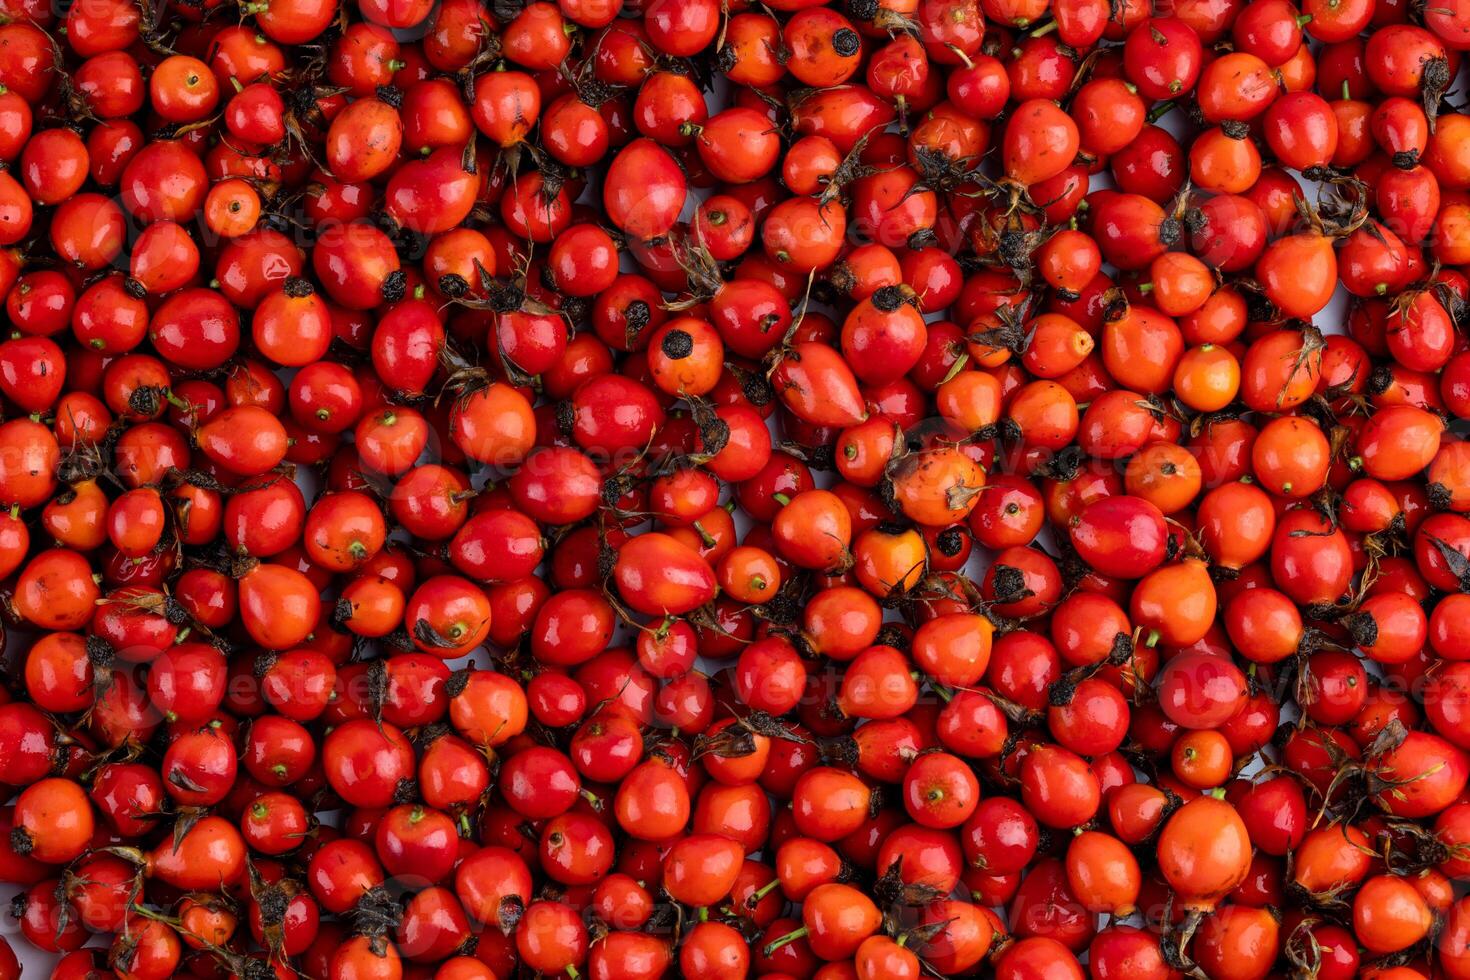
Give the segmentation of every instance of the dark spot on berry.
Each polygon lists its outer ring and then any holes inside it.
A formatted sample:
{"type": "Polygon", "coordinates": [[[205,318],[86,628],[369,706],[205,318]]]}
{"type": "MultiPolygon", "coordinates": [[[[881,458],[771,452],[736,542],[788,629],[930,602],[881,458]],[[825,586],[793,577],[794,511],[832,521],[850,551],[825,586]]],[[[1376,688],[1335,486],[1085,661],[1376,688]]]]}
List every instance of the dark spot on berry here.
{"type": "Polygon", "coordinates": [[[291,298],[303,298],[313,295],[314,288],[311,282],[305,278],[292,276],[286,279],[282,287],[284,294],[291,298]]]}
{"type": "Polygon", "coordinates": [[[1171,246],[1180,242],[1182,235],[1182,228],[1179,220],[1171,217],[1162,220],[1159,225],[1158,232],[1159,241],[1167,246],[1171,246]]]}
{"type": "Polygon", "coordinates": [[[693,338],[688,332],[681,329],[674,329],[666,333],[661,341],[660,348],[664,356],[672,360],[680,360],[688,357],[693,353],[694,347],[693,338]]]}
{"type": "Polygon", "coordinates": [[[562,400],[556,404],[555,409],[556,424],[560,433],[564,436],[571,436],[576,420],[576,409],[570,400],[562,400]]]}
{"type": "Polygon", "coordinates": [[[949,527],[935,537],[935,544],[938,551],[946,557],[953,557],[961,553],[964,547],[964,536],[958,527],[949,527]]]}
{"type": "Polygon", "coordinates": [[[396,302],[402,300],[406,294],[407,282],[407,275],[401,270],[397,270],[387,276],[380,288],[380,292],[383,299],[388,302],[396,302]]]}
{"type": "Polygon", "coordinates": [[[904,296],[902,288],[891,285],[882,287],[875,291],[871,297],[874,307],[882,312],[889,313],[896,311],[903,304],[904,296]]]}
{"type": "Polygon", "coordinates": [[[861,46],[861,40],[857,32],[849,28],[841,28],[832,35],[832,45],[834,50],[840,56],[846,58],[857,54],[861,46]]]}

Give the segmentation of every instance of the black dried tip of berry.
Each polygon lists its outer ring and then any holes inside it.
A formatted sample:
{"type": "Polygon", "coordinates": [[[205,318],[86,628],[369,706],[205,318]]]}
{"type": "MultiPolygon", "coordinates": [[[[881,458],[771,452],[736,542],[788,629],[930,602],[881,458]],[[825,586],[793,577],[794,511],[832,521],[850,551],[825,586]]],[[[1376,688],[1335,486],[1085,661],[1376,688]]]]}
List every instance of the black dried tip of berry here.
{"type": "Polygon", "coordinates": [[[1370,375],[1367,382],[1367,390],[1370,395],[1380,395],[1387,391],[1394,384],[1394,374],[1391,368],[1386,365],[1379,365],[1370,375]]]}
{"type": "Polygon", "coordinates": [[[674,932],[679,925],[682,918],[682,907],[672,902],[658,902],[654,907],[653,913],[641,928],[643,932],[653,935],[668,935],[674,932]]]}
{"type": "Polygon", "coordinates": [[[353,609],[352,603],[347,597],[343,596],[338,598],[333,609],[333,621],[339,624],[345,624],[351,620],[353,609]]]}
{"type": "Polygon", "coordinates": [[[301,277],[290,277],[285,280],[282,288],[286,296],[293,298],[302,298],[310,296],[315,292],[314,287],[310,281],[301,277]]]}
{"type": "Polygon", "coordinates": [[[1192,234],[1202,234],[1208,226],[1208,221],[1204,213],[1199,208],[1190,208],[1185,212],[1183,220],[1186,229],[1192,234]]]}
{"type": "Polygon", "coordinates": [[[525,911],[524,903],[518,896],[512,895],[502,898],[497,911],[498,924],[503,932],[508,934],[516,929],[525,911]]]}
{"type": "Polygon", "coordinates": [[[1010,445],[1018,444],[1024,435],[1022,428],[1016,420],[1009,418],[1005,418],[996,424],[996,438],[1003,443],[1010,445]]]}
{"type": "Polygon", "coordinates": [[[770,404],[774,397],[774,390],[770,383],[761,373],[751,373],[746,375],[741,384],[742,393],[753,407],[759,408],[770,404]]]}
{"type": "Polygon", "coordinates": [[[649,305],[645,300],[637,299],[628,303],[623,312],[626,328],[635,334],[643,330],[649,325],[651,317],[651,310],[649,305]]]}
{"type": "Polygon", "coordinates": [[[564,436],[570,436],[575,425],[576,417],[576,409],[570,400],[562,400],[555,405],[555,418],[558,431],[564,436]]]}
{"type": "Polygon", "coordinates": [[[389,233],[396,235],[395,250],[403,261],[413,263],[420,262],[426,255],[429,241],[428,237],[420,233],[400,227],[397,231],[389,233]]]}
{"type": "Polygon", "coordinates": [[[628,489],[621,477],[613,477],[605,480],[601,490],[601,499],[604,505],[610,508],[615,507],[628,489]]]}
{"type": "Polygon", "coordinates": [[[1371,613],[1359,612],[1343,618],[1341,622],[1348,632],[1357,647],[1364,648],[1373,646],[1378,641],[1379,629],[1375,618],[1371,613]]]}
{"type": "Polygon", "coordinates": [[[848,736],[838,736],[825,740],[820,745],[821,758],[827,763],[843,767],[855,767],[858,763],[860,756],[860,748],[855,738],[848,736]]]}
{"type": "Polygon", "coordinates": [[[1105,323],[1114,323],[1126,316],[1130,308],[1129,304],[1126,298],[1120,295],[1107,302],[1103,309],[1103,318],[1105,323]]]}
{"type": "Polygon", "coordinates": [[[967,275],[973,275],[985,268],[986,264],[982,258],[971,252],[967,251],[955,257],[963,274],[967,275]]]}
{"type": "Polygon", "coordinates": [[[1021,570],[1012,566],[998,564],[993,567],[993,591],[998,601],[1004,602],[1012,599],[1026,588],[1025,575],[1021,570]]]}
{"type": "Polygon", "coordinates": [[[1246,296],[1248,318],[1253,321],[1273,320],[1275,316],[1274,309],[1268,299],[1262,294],[1247,291],[1246,296]]]}
{"type": "Polygon", "coordinates": [[[1453,494],[1445,484],[1438,482],[1431,482],[1426,487],[1426,494],[1431,507],[1440,511],[1449,510],[1453,504],[1453,494]]]}
{"type": "Polygon", "coordinates": [[[936,231],[932,228],[922,228],[912,233],[909,237],[906,244],[912,250],[921,250],[939,246],[939,240],[936,231]]]}
{"type": "Polygon", "coordinates": [[[290,901],[284,890],[278,886],[271,886],[260,893],[256,898],[259,909],[262,924],[268,927],[278,925],[282,923],[290,901]]]}
{"type": "Polygon", "coordinates": [[[401,107],[403,102],[403,91],[393,85],[383,85],[377,87],[376,94],[378,99],[396,109],[401,107]]]}
{"type": "Polygon", "coordinates": [[[172,595],[163,597],[163,617],[170,625],[178,627],[186,625],[190,618],[186,608],[176,599],[172,595]]]}
{"type": "Polygon", "coordinates": [[[901,509],[898,504],[895,486],[890,478],[883,476],[875,488],[878,496],[891,513],[897,515],[901,514],[901,509]]]}
{"type": "Polygon", "coordinates": [[[835,52],[842,57],[851,57],[859,52],[861,45],[861,40],[857,32],[849,28],[842,28],[834,32],[832,39],[832,45],[835,52]]]}
{"type": "MultiPolygon", "coordinates": [[[[843,295],[848,296],[855,290],[858,284],[856,276],[846,262],[841,262],[832,268],[828,275],[829,281],[833,288],[843,295]]],[[[771,314],[763,321],[762,332],[767,332],[774,323],[780,321],[778,316],[774,321],[775,314],[771,314]]]]}
{"type": "Polygon", "coordinates": [[[779,625],[788,625],[796,622],[800,614],[802,605],[799,599],[793,594],[782,592],[775,596],[763,606],[765,618],[772,623],[779,625]]]}
{"type": "Polygon", "coordinates": [[[605,580],[611,579],[615,569],[617,558],[617,554],[615,550],[605,545],[599,550],[598,559],[598,566],[599,576],[605,580]]]}
{"type": "Polygon", "coordinates": [[[1452,79],[1448,58],[1442,57],[1434,57],[1423,61],[1422,68],[1421,96],[1426,114],[1429,118],[1431,133],[1433,129],[1438,114],[1439,104],[1452,79]]]}
{"type": "Polygon", "coordinates": [[[727,73],[733,69],[738,62],[738,55],[733,47],[727,45],[720,48],[715,57],[715,66],[721,73],[727,73]]]}
{"type": "Polygon", "coordinates": [[[451,733],[451,727],[446,722],[437,722],[420,729],[415,742],[422,747],[427,746],[451,733]]]}
{"type": "Polygon", "coordinates": [[[401,269],[392,273],[385,279],[380,288],[380,292],[383,299],[388,302],[396,302],[403,299],[406,294],[407,276],[401,269]]]}
{"type": "Polygon", "coordinates": [[[1006,231],[1000,235],[998,245],[998,252],[1003,262],[1011,268],[1017,269],[1025,268],[1030,262],[1030,250],[1027,237],[1024,233],[1016,231],[1006,231]]]}
{"type": "Polygon", "coordinates": [[[935,546],[941,555],[948,557],[953,557],[960,554],[964,547],[964,534],[956,527],[950,527],[939,533],[935,539],[935,546]]]}
{"type": "Polygon", "coordinates": [[[418,785],[416,780],[409,778],[402,778],[395,786],[393,801],[397,804],[408,804],[414,802],[418,795],[418,785]]]}
{"type": "Polygon", "coordinates": [[[1073,445],[1063,448],[1049,461],[1046,467],[1047,474],[1054,479],[1064,482],[1074,479],[1080,470],[1085,460],[1085,456],[1080,446],[1073,445]]]}
{"type": "Polygon", "coordinates": [[[465,667],[452,673],[445,683],[444,688],[446,695],[452,698],[458,697],[464,690],[470,678],[471,671],[465,667]]]}
{"type": "Polygon", "coordinates": [[[886,623],[880,629],[874,642],[879,645],[884,645],[906,652],[911,646],[910,634],[898,623],[886,623]]]}
{"type": "Polygon", "coordinates": [[[875,308],[882,312],[889,313],[896,311],[903,303],[904,298],[902,288],[891,285],[879,288],[872,295],[872,302],[875,308]]]}
{"type": "Polygon", "coordinates": [[[382,706],[386,703],[389,687],[389,677],[386,662],[381,659],[372,662],[365,673],[368,684],[369,703],[373,706],[375,714],[380,714],[382,706]]]}
{"type": "Polygon", "coordinates": [[[162,402],[162,389],[155,386],[140,385],[131,392],[128,399],[128,408],[137,415],[152,417],[159,412],[162,402]]]}
{"type": "Polygon", "coordinates": [[[807,447],[807,461],[809,469],[819,472],[829,472],[835,469],[836,449],[832,443],[814,447],[807,447]]]}
{"type": "Polygon", "coordinates": [[[14,918],[19,919],[24,917],[28,905],[27,892],[20,892],[13,897],[10,904],[10,915],[14,918]]]}
{"type": "Polygon", "coordinates": [[[661,352],[671,360],[678,360],[683,359],[691,355],[694,349],[693,338],[689,333],[681,329],[674,329],[666,333],[660,345],[661,352]]]}
{"type": "Polygon", "coordinates": [[[380,885],[369,890],[363,894],[353,910],[353,915],[355,930],[359,935],[374,936],[382,936],[391,933],[398,925],[402,916],[402,910],[386,889],[380,885]]]}
{"type": "Polygon", "coordinates": [[[128,275],[124,280],[123,284],[125,292],[134,299],[142,299],[146,297],[147,293],[147,289],[142,282],[128,275]]]}
{"type": "Polygon", "coordinates": [[[573,325],[579,324],[586,320],[590,302],[585,297],[564,297],[559,308],[562,315],[573,325]]]}
{"type": "Polygon", "coordinates": [[[1449,61],[1442,57],[1435,57],[1425,61],[1423,65],[1423,82],[1426,87],[1434,86],[1443,89],[1450,81],[1449,61]]]}
{"type": "Polygon", "coordinates": [[[438,287],[441,294],[449,298],[458,298],[464,296],[468,291],[470,285],[464,277],[456,273],[446,273],[439,278],[438,287]]]}
{"type": "Polygon", "coordinates": [[[22,827],[14,827],[10,835],[10,844],[15,853],[23,857],[29,856],[33,848],[33,841],[28,831],[22,827]]]}
{"type": "Polygon", "coordinates": [[[1411,150],[1397,152],[1393,155],[1392,160],[1393,166],[1398,169],[1405,170],[1411,170],[1418,166],[1419,162],[1419,152],[1416,148],[1411,150]]]}
{"type": "Polygon", "coordinates": [[[273,652],[263,652],[255,658],[253,666],[253,672],[255,677],[259,678],[264,676],[277,663],[277,655],[273,652]]]}
{"type": "Polygon", "coordinates": [[[1128,662],[1134,655],[1134,646],[1132,638],[1128,633],[1118,632],[1114,638],[1107,662],[1114,665],[1121,665],[1128,662]]]}
{"type": "Polygon", "coordinates": [[[858,21],[871,21],[877,17],[880,8],[878,0],[849,0],[847,6],[849,14],[858,21]]]}
{"type": "Polygon", "coordinates": [[[712,455],[719,453],[728,445],[730,434],[730,426],[722,419],[716,417],[707,420],[700,426],[700,433],[703,452],[712,455]]]}
{"type": "Polygon", "coordinates": [[[1064,675],[1063,677],[1049,686],[1047,694],[1049,706],[1061,708],[1070,705],[1075,698],[1076,690],[1076,683],[1064,675]]]}
{"type": "Polygon", "coordinates": [[[86,638],[85,648],[89,663],[97,670],[104,670],[110,668],[114,665],[116,656],[113,648],[106,640],[94,635],[86,638]]]}
{"type": "Polygon", "coordinates": [[[1221,131],[1228,137],[1234,140],[1243,140],[1249,137],[1249,127],[1245,122],[1238,120],[1226,120],[1220,123],[1221,131]]]}
{"type": "Polygon", "coordinates": [[[498,313],[507,313],[519,310],[525,298],[523,290],[516,286],[502,283],[492,283],[488,292],[488,301],[492,311],[498,313]]]}
{"type": "Polygon", "coordinates": [[[1179,243],[1182,237],[1182,227],[1180,221],[1171,217],[1162,220],[1159,225],[1158,232],[1159,241],[1163,244],[1170,246],[1179,243]]]}
{"type": "Polygon", "coordinates": [[[314,86],[305,85],[292,90],[287,98],[298,117],[306,117],[318,109],[317,95],[314,86]]]}
{"type": "Polygon", "coordinates": [[[92,453],[72,451],[63,457],[58,465],[56,475],[59,482],[70,485],[94,478],[101,472],[102,464],[98,455],[92,453]]]}
{"type": "Polygon", "coordinates": [[[264,959],[246,958],[241,965],[240,976],[243,980],[275,980],[277,973],[264,959]]]}
{"type": "Polygon", "coordinates": [[[583,82],[576,92],[583,103],[592,108],[599,108],[618,93],[616,88],[610,84],[594,78],[583,82]]]}

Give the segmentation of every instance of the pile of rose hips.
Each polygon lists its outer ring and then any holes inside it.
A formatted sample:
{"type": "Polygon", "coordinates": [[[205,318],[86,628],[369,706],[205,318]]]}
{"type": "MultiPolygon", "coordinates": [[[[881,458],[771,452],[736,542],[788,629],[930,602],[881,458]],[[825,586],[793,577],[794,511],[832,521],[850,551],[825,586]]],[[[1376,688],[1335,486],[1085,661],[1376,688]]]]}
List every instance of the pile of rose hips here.
{"type": "MultiPolygon", "coordinates": [[[[0,347],[0,566],[10,653],[0,694],[0,881],[16,886],[18,930],[60,977],[507,980],[512,977],[859,978],[1470,978],[1470,523],[1470,347],[1470,116],[1454,110],[1470,0],[1180,0],[1155,10],[1139,0],[284,0],[4,2],[0,44],[0,288],[11,329],[0,347]],[[1312,324],[1340,288],[1345,322],[1312,324]]],[[[0,979],[19,974],[15,952],[0,939],[0,979]]]]}

